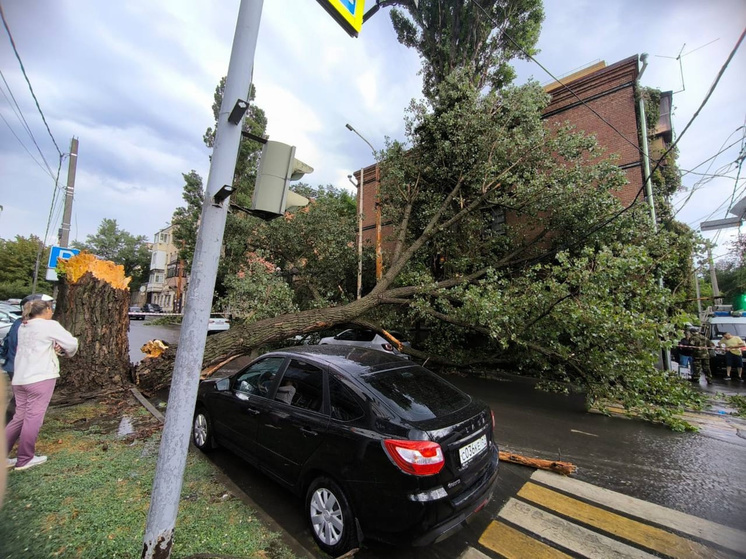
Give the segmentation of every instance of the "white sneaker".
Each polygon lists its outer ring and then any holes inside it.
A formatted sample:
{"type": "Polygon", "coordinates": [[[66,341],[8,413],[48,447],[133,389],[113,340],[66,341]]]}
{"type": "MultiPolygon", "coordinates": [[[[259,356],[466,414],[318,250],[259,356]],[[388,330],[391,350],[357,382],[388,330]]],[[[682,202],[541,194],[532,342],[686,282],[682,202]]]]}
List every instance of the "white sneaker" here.
{"type": "Polygon", "coordinates": [[[6,464],[7,469],[11,469],[15,467],[17,460],[18,459],[12,458],[14,459],[8,458],[7,461],[7,466],[6,464]]]}
{"type": "Polygon", "coordinates": [[[46,456],[34,456],[31,460],[24,465],[15,467],[15,471],[22,471],[44,463],[48,460],[46,456]]]}

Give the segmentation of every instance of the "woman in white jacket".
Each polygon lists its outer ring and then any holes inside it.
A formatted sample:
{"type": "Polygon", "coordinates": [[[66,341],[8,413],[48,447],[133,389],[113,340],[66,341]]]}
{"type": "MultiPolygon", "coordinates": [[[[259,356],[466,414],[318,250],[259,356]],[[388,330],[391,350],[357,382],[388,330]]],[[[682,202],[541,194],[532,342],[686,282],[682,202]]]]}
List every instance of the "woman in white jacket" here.
{"type": "Polygon", "coordinates": [[[52,320],[53,311],[50,301],[34,300],[26,303],[23,308],[23,323],[18,330],[18,345],[14,363],[15,373],[12,382],[16,403],[15,415],[6,427],[6,439],[8,454],[18,440],[17,459],[8,459],[8,467],[15,467],[15,470],[24,470],[46,462],[46,456],[35,456],[35,444],[59,374],[58,351],[72,357],[78,350],[78,340],[56,321],[52,320]]]}

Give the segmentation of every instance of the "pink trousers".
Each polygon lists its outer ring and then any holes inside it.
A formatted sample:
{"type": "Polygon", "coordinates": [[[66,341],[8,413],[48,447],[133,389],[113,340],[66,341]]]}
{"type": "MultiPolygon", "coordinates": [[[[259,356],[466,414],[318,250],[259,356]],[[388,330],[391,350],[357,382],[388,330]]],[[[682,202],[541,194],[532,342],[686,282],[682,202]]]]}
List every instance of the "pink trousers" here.
{"type": "Polygon", "coordinates": [[[6,427],[6,437],[8,456],[14,444],[18,441],[17,458],[16,467],[23,466],[33,458],[35,453],[35,444],[56,384],[56,379],[50,379],[26,385],[14,385],[13,390],[15,398],[16,408],[12,419],[6,427]]]}

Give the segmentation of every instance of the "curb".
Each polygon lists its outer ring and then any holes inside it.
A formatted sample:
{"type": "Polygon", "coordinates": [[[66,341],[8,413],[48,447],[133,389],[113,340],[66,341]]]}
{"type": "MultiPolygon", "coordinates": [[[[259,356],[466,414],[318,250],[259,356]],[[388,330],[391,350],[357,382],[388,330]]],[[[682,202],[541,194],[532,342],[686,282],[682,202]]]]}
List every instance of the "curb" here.
{"type": "MultiPolygon", "coordinates": [[[[272,531],[279,533],[282,539],[285,543],[293,552],[296,556],[307,559],[316,559],[316,557],[296,539],[280,525],[267,513],[247,494],[206,457],[201,456],[201,458],[211,464],[217,474],[217,478],[226,488],[229,491],[252,509],[261,522],[272,531]]],[[[142,394],[137,388],[132,387],[130,390],[139,403],[144,407],[157,419],[164,424],[165,418],[142,394]]]]}

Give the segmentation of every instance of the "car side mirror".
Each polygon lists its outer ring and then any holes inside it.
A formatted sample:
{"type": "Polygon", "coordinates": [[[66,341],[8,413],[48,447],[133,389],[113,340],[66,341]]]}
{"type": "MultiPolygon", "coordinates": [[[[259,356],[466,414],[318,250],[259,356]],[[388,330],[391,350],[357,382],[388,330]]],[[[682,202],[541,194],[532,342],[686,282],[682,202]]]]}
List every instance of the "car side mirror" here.
{"type": "Polygon", "coordinates": [[[225,378],[218,381],[217,381],[215,386],[218,391],[226,391],[230,389],[230,380],[229,378],[225,378]]]}

